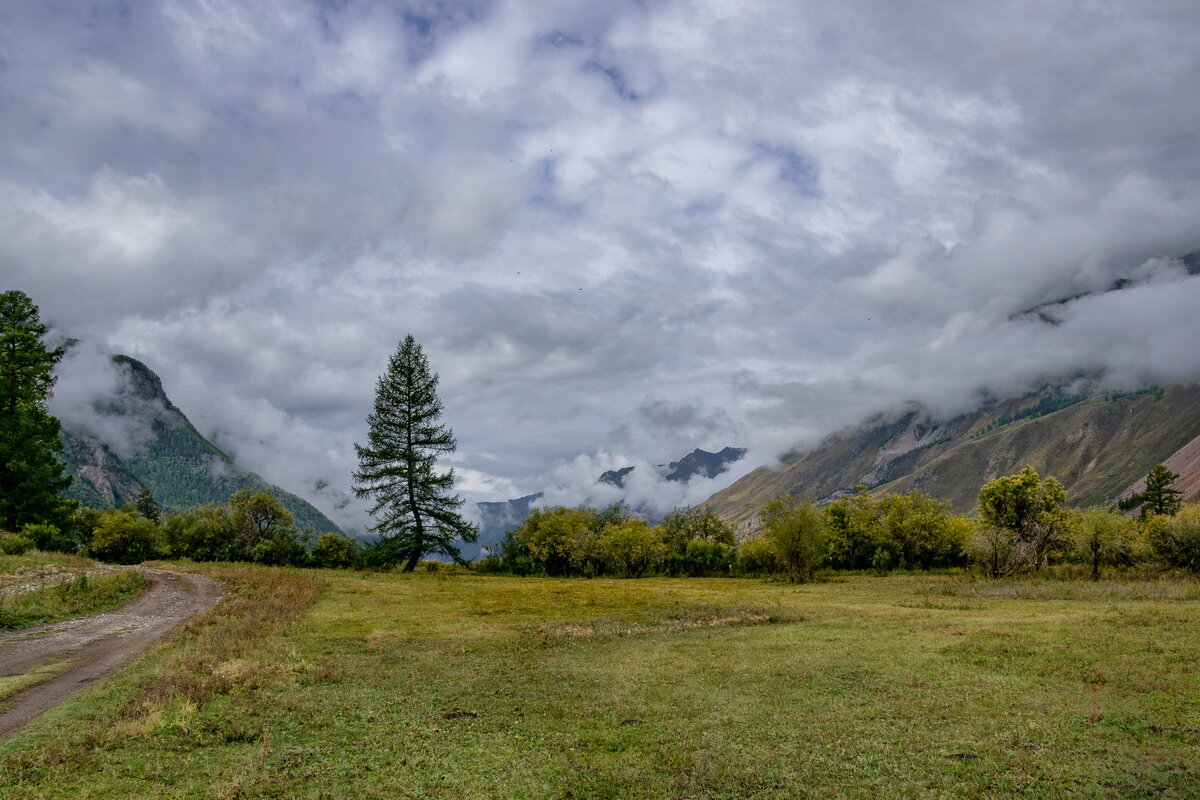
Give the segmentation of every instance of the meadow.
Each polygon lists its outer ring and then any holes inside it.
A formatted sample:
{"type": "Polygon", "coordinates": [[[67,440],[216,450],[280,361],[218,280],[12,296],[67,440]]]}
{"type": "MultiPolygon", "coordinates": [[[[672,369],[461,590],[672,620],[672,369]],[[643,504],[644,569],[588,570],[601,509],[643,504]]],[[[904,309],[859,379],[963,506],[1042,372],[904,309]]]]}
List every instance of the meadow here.
{"type": "Polygon", "coordinates": [[[0,744],[0,796],[8,798],[645,798],[1200,797],[1200,582],[1183,577],[985,581],[954,574],[836,575],[821,583],[794,585],[746,579],[554,579],[484,576],[441,570],[407,575],[204,565],[189,567],[226,581],[229,599],[127,669],[0,744]]]}

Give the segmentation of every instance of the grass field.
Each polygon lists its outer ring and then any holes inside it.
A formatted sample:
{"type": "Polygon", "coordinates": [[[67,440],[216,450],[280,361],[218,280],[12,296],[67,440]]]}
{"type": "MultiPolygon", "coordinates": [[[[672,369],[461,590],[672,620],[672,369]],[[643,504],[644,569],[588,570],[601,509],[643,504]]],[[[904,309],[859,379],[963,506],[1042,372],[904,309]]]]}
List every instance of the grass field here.
{"type": "Polygon", "coordinates": [[[1200,797],[1200,585],[1194,580],[978,583],[946,576],[849,576],[805,587],[723,579],[567,580],[427,574],[394,575],[209,568],[230,585],[233,599],[122,674],[0,744],[0,796],[8,798],[398,798],[1181,797],[1200,797]]]}

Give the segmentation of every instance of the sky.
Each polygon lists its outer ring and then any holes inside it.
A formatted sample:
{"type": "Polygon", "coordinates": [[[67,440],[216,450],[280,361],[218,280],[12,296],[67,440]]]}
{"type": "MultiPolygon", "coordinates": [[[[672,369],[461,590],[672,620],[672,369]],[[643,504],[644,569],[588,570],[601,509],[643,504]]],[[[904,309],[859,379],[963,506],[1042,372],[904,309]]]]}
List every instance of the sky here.
{"type": "Polygon", "coordinates": [[[61,367],[56,410],[67,418],[110,384],[101,354],[121,351],[147,362],[197,427],[249,469],[329,510],[347,490],[378,377],[403,336],[414,334],[439,376],[446,421],[459,438],[452,464],[468,500],[500,500],[546,489],[554,501],[601,500],[594,479],[607,468],[641,464],[636,491],[664,507],[699,501],[743,472],[875,414],[917,403],[941,417],[1079,375],[1116,387],[1200,379],[1200,283],[1178,261],[1200,245],[1200,3],[1180,2],[931,2],[767,0],[335,2],[52,2],[0,4],[0,283],[29,293],[57,333],[86,341],[61,367]],[[652,465],[729,445],[751,448],[734,473],[681,488],[657,481],[652,465]]]}

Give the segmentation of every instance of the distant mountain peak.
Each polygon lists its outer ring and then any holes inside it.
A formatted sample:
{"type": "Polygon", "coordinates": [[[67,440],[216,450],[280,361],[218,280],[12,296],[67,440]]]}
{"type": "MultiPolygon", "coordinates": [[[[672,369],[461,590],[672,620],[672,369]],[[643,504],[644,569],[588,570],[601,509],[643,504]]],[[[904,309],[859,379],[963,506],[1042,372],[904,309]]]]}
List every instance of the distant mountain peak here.
{"type": "Polygon", "coordinates": [[[730,465],[742,459],[746,453],[746,448],[725,447],[720,452],[714,453],[697,448],[679,461],[671,462],[668,466],[671,471],[665,476],[665,480],[686,482],[698,475],[705,478],[714,478],[728,470],[730,465]]]}
{"type": "MultiPolygon", "coordinates": [[[[726,447],[715,454],[698,448],[682,458],[665,465],[666,472],[663,476],[665,480],[686,483],[694,477],[714,478],[728,470],[730,465],[745,456],[746,448],[726,447]]],[[[599,476],[599,481],[624,489],[626,480],[635,469],[634,465],[607,471],[599,476]]]]}
{"type": "Polygon", "coordinates": [[[199,433],[179,408],[168,398],[158,375],[144,363],[127,355],[111,356],[120,381],[113,392],[93,399],[93,421],[64,420],[63,431],[66,459],[76,479],[67,496],[93,507],[118,506],[132,501],[141,490],[147,488],[164,509],[189,510],[209,503],[222,502],[240,488],[263,488],[277,496],[294,516],[302,529],[311,528],[318,533],[338,530],[338,526],[305,500],[267,483],[261,477],[237,465],[229,456],[199,433]]]}
{"type": "Polygon", "coordinates": [[[599,482],[606,483],[620,488],[624,488],[625,480],[634,470],[635,466],[629,466],[618,469],[606,471],[599,476],[599,482]]]}

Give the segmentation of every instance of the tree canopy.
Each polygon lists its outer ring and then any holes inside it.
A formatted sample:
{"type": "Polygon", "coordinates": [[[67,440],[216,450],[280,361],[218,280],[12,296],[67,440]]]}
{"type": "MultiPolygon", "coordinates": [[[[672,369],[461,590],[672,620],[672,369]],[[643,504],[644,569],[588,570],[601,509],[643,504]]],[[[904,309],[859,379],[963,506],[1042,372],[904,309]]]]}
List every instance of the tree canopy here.
{"type": "Polygon", "coordinates": [[[1026,466],[1020,473],[995,479],[982,487],[979,496],[979,516],[987,529],[984,534],[990,551],[990,570],[994,576],[1038,568],[1050,551],[1063,544],[1068,527],[1066,517],[1066,494],[1061,484],[1052,476],[1043,480],[1031,466],[1026,466]]]}
{"type": "Polygon", "coordinates": [[[1145,491],[1138,496],[1142,504],[1142,515],[1153,514],[1173,516],[1179,512],[1182,502],[1182,491],[1174,488],[1173,484],[1180,476],[1162,464],[1157,464],[1147,474],[1145,491]]]}
{"type": "Polygon", "coordinates": [[[64,354],[63,348],[49,349],[44,342],[46,327],[41,323],[37,306],[22,291],[10,290],[0,294],[0,529],[16,530],[27,524],[57,523],[65,518],[71,506],[60,496],[73,481],[63,462],[59,421],[48,412],[47,405],[55,381],[53,370],[64,354]]]}
{"type": "Polygon", "coordinates": [[[437,471],[437,457],[455,452],[457,442],[451,430],[439,421],[444,407],[437,394],[438,375],[430,370],[421,346],[408,334],[389,361],[387,371],[378,379],[374,407],[368,418],[368,445],[355,445],[360,466],[354,477],[356,495],[374,500],[371,512],[378,522],[373,528],[385,546],[379,549],[405,561],[404,572],[412,571],[425,553],[438,553],[462,561],[456,541],[475,542],[479,531],[457,513],[464,501],[453,492],[454,470],[437,471]]]}

